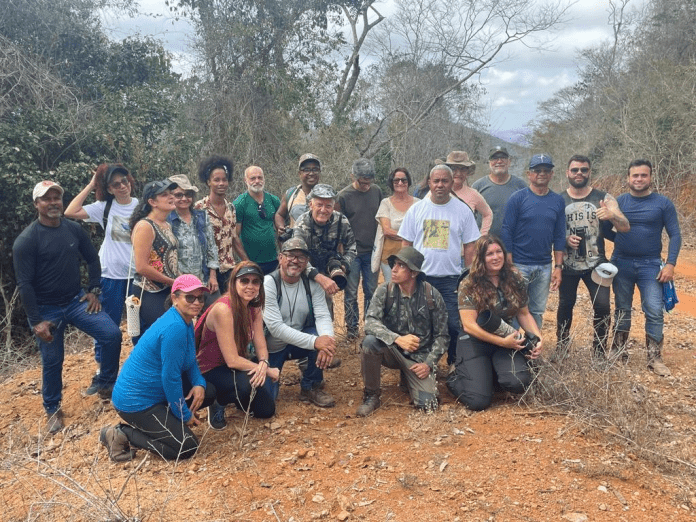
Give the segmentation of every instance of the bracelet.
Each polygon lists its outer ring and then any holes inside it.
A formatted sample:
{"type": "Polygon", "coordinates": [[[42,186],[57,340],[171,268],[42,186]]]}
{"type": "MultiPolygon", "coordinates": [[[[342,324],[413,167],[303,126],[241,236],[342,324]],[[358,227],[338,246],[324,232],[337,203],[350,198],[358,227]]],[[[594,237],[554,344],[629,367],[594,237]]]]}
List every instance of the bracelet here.
{"type": "Polygon", "coordinates": [[[263,359],[259,361],[259,364],[264,363],[265,363],[268,368],[269,365],[269,361],[267,359],[263,359]]]}
{"type": "Polygon", "coordinates": [[[555,264],[554,267],[556,269],[560,269],[558,268],[562,269],[563,265],[561,264],[555,264]]]}

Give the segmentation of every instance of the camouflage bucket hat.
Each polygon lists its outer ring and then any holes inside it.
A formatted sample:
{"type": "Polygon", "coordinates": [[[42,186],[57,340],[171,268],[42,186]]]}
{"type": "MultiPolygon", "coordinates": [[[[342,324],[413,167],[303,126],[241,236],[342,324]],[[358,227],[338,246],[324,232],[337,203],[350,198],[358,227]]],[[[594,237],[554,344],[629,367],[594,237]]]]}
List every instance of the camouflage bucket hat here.
{"type": "Polygon", "coordinates": [[[424,260],[424,256],[419,251],[412,247],[408,246],[409,247],[403,247],[397,254],[389,256],[388,261],[389,266],[393,267],[395,260],[398,259],[407,265],[410,270],[420,273],[422,273],[422,264],[424,260]]]}

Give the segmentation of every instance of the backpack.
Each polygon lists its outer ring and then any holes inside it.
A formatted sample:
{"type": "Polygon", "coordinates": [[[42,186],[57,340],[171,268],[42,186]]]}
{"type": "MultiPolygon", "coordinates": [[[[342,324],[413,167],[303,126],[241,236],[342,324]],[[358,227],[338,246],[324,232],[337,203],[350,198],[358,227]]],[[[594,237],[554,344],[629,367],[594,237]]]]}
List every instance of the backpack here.
{"type": "MultiPolygon", "coordinates": [[[[315,320],[309,280],[305,273],[302,273],[301,277],[306,293],[309,310],[308,315],[302,328],[303,330],[307,328],[315,326],[315,320]]],[[[276,286],[278,307],[281,307],[282,293],[282,287],[280,274],[278,268],[269,275],[273,278],[276,286]]]]}
{"type": "MultiPolygon", "coordinates": [[[[395,299],[395,289],[396,285],[390,281],[387,285],[387,293],[385,301],[384,310],[384,317],[388,314],[393,306],[395,299]]],[[[432,312],[435,308],[433,288],[431,284],[427,282],[424,282],[424,288],[427,306],[432,316],[432,312]]]]}

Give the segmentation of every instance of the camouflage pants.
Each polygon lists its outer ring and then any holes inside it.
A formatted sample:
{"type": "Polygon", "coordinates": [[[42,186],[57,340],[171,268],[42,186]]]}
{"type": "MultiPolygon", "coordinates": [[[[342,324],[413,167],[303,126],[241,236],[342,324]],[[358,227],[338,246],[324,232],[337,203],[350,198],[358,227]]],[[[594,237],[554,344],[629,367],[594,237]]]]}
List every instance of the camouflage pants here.
{"type": "Polygon", "coordinates": [[[437,404],[437,391],[435,371],[431,371],[425,379],[420,379],[410,369],[416,362],[404,356],[402,352],[396,344],[388,345],[371,335],[367,335],[362,341],[361,365],[363,378],[366,392],[379,392],[381,385],[381,366],[393,369],[400,369],[405,378],[410,395],[416,407],[427,408],[435,408],[437,404]]]}

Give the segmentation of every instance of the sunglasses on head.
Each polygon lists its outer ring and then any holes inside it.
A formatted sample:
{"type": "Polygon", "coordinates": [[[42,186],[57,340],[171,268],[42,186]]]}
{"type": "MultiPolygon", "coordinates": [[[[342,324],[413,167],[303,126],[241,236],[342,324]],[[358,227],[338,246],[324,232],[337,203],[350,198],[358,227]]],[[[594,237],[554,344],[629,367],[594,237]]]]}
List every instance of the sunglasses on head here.
{"type": "Polygon", "coordinates": [[[580,168],[573,168],[569,169],[572,174],[576,174],[579,172],[583,174],[586,174],[591,170],[587,167],[584,167],[580,168]]]}

